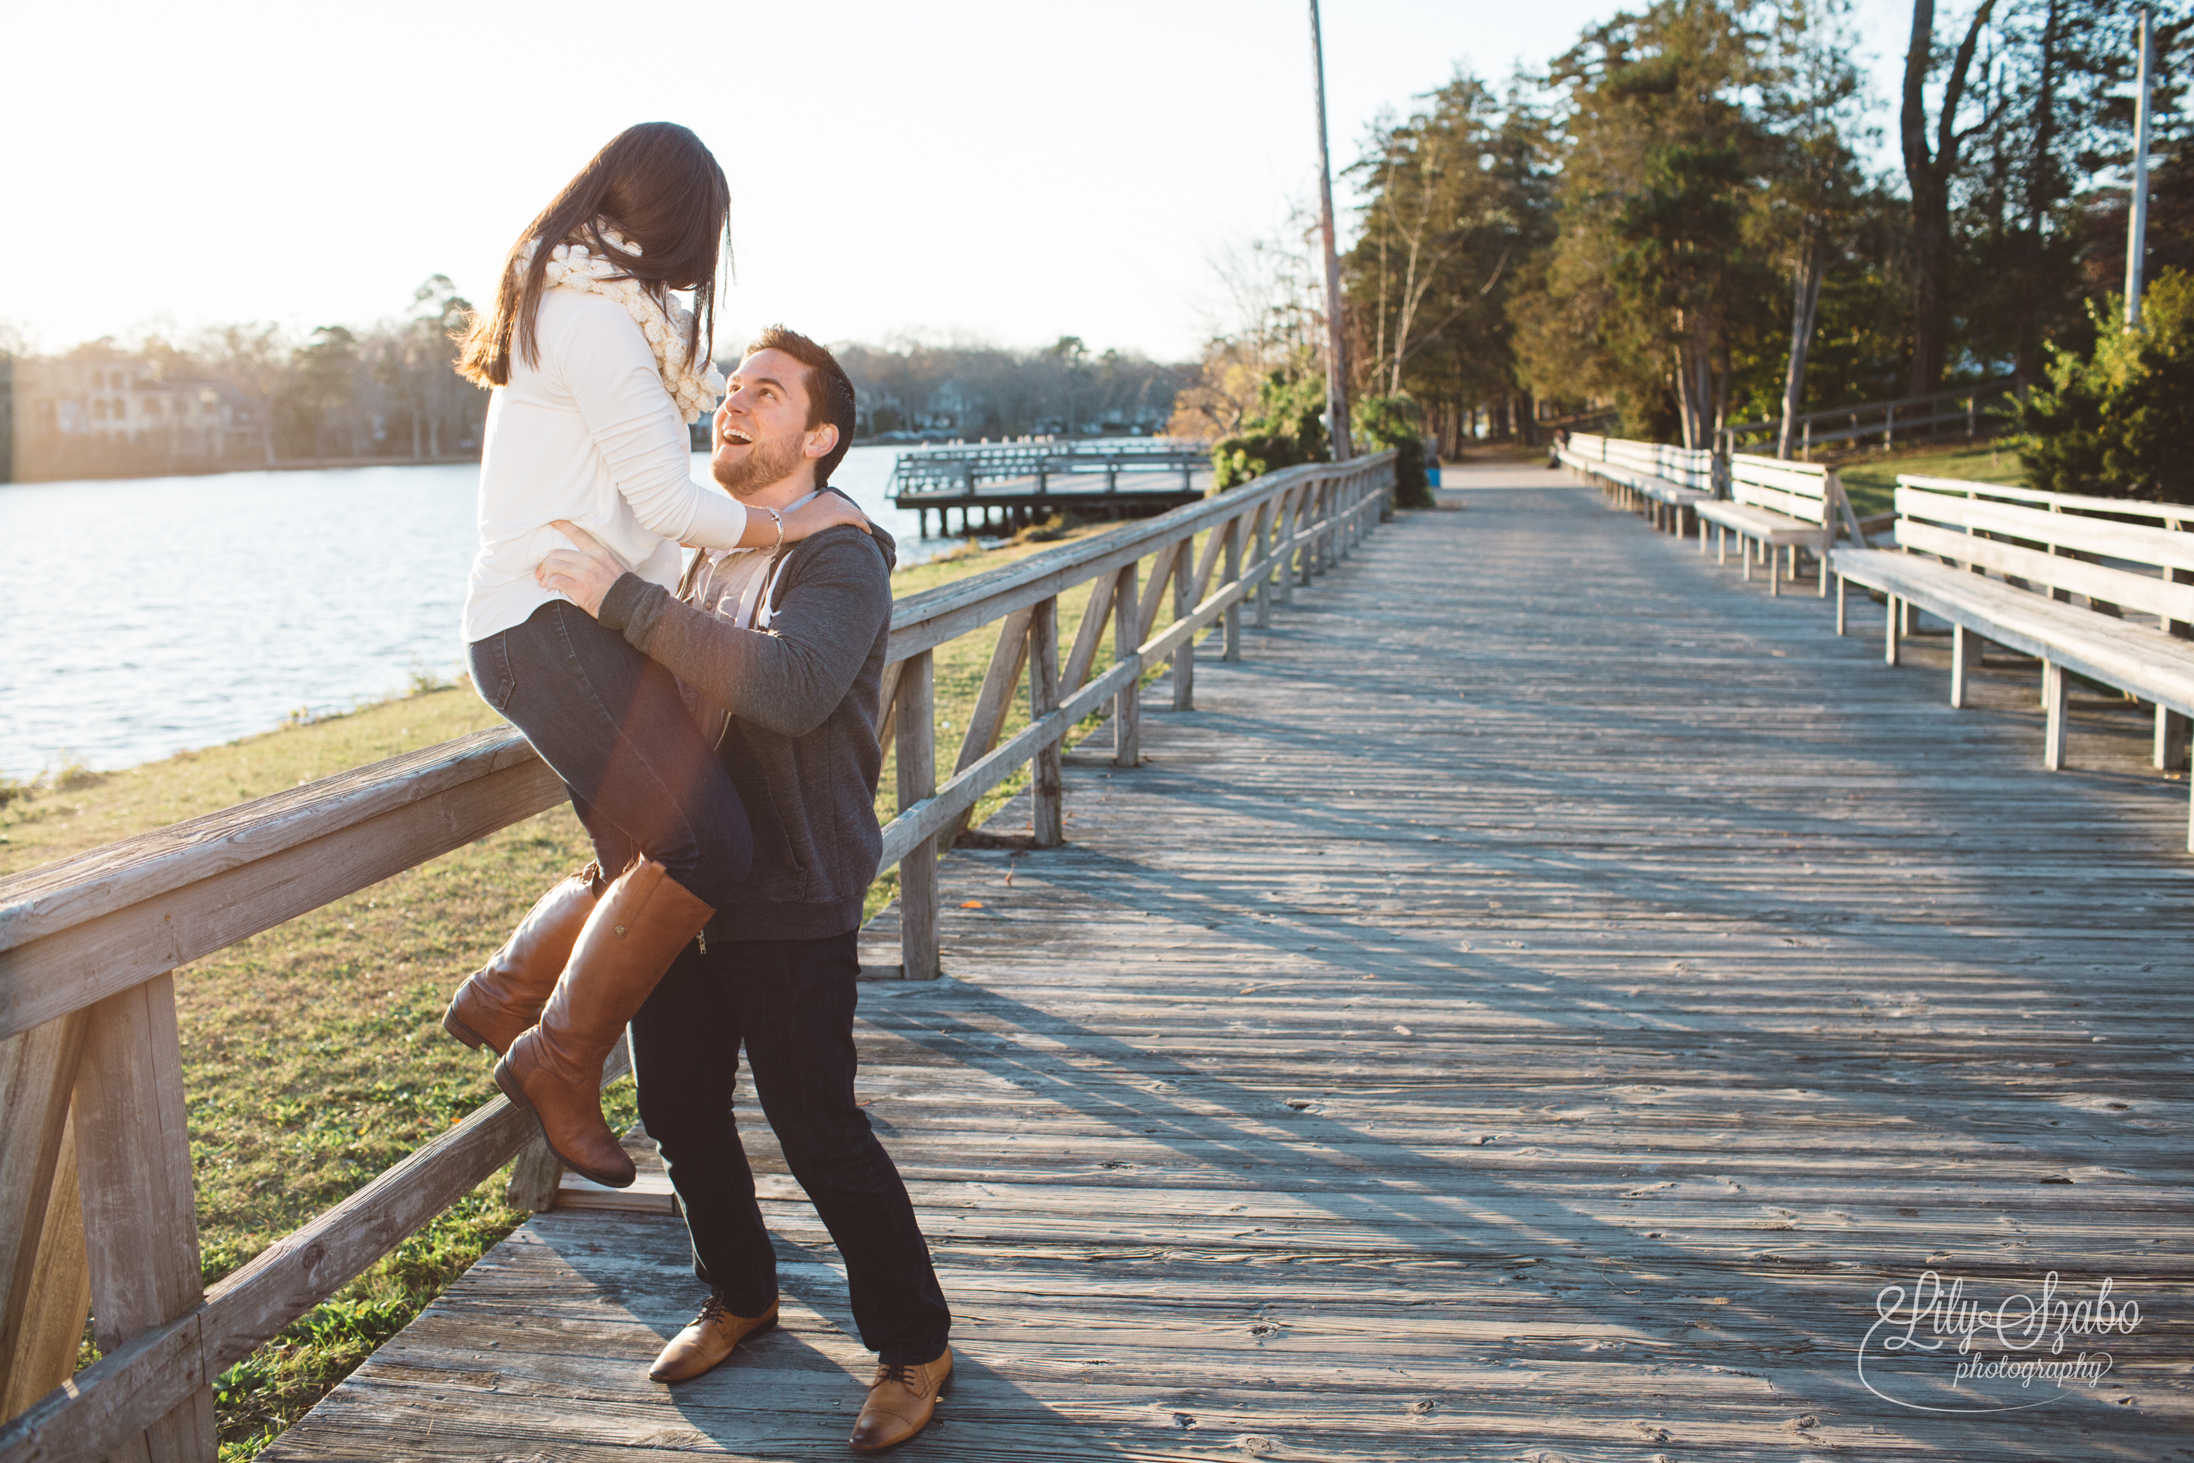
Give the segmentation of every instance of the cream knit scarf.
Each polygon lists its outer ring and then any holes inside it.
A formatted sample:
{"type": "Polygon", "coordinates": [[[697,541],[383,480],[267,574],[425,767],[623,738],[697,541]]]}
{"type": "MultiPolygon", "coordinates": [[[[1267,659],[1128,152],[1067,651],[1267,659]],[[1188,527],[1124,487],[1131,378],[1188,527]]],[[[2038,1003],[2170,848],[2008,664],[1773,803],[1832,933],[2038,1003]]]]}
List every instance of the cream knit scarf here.
{"type": "MultiPolygon", "coordinates": [[[[555,246],[544,271],[547,284],[603,295],[620,302],[640,328],[658,362],[661,379],[681,417],[689,423],[713,410],[726,385],[720,373],[706,359],[697,373],[686,356],[693,315],[666,292],[660,298],[642,282],[621,274],[615,260],[592,253],[584,243],[573,241],[555,246]]],[[[600,233],[606,241],[632,255],[640,255],[641,249],[602,223],[600,233]]],[[[529,241],[518,262],[521,269],[529,267],[536,245],[529,241]]]]}

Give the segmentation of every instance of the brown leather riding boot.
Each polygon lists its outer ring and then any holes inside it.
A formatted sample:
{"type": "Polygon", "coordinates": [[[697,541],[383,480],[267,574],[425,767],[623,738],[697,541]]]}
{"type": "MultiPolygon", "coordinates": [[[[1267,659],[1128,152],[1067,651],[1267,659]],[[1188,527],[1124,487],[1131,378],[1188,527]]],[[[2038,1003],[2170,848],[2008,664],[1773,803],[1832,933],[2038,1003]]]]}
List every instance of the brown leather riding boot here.
{"type": "Polygon", "coordinates": [[[537,1025],[519,1035],[493,1070],[497,1083],[512,1102],[533,1112],[551,1149],[568,1167],[609,1188],[629,1187],[636,1175],[635,1167],[601,1114],[599,1096],[603,1065],[615,1042],[684,946],[701,931],[715,911],[672,879],[662,864],[645,858],[611,884],[587,920],[537,1025]]]}
{"type": "Polygon", "coordinates": [[[904,1443],[922,1431],[931,1422],[938,1398],[951,1374],[953,1358],[949,1345],[940,1356],[925,1365],[892,1365],[879,1362],[869,1393],[849,1439],[849,1447],[856,1453],[877,1453],[904,1443]]]}
{"type": "Polygon", "coordinates": [[[592,860],[544,894],[496,954],[461,984],[448,1006],[442,1025],[455,1038],[476,1051],[485,1043],[500,1057],[523,1030],[535,1024],[567,962],[580,932],[608,884],[592,860]]]}

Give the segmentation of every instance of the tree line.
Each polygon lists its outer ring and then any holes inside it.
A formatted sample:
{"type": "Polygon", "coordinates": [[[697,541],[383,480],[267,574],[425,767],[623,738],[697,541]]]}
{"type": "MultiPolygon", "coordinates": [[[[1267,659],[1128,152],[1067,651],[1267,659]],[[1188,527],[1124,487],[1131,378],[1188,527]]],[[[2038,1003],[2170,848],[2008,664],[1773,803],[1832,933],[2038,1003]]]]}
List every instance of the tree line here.
{"type": "Polygon", "coordinates": [[[473,307],[439,274],[418,286],[406,314],[363,328],[329,324],[299,336],[269,322],[215,326],[179,338],[153,333],[126,346],[104,337],[51,357],[10,350],[15,476],[36,478],[121,475],[380,458],[425,460],[478,454],[487,396],[454,374],[454,335],[473,307]]]}
{"type": "MultiPolygon", "coordinates": [[[[1850,0],[1660,0],[1589,27],[1565,52],[1496,85],[1466,71],[1372,129],[1349,172],[1362,203],[1344,266],[1344,323],[1355,394],[1406,402],[1449,452],[1476,435],[1531,437],[1545,419],[1604,407],[1628,435],[1703,446],[1737,420],[1789,422],[1799,413],[2010,375],[2047,388],[2114,328],[2108,296],[2123,276],[2137,7],[2114,0],[1976,0],[1955,15],[1915,0],[1899,96],[1876,98],[1859,71],[1850,0]]],[[[1286,266],[1267,270],[1254,308],[1217,333],[1182,407],[1224,433],[1271,426],[1292,386],[1317,375],[1322,306],[1304,247],[1293,236],[1263,248],[1286,266]]],[[[2185,4],[2156,6],[2148,278],[2194,266],[2194,173],[2179,105],[2190,40],[2185,4]]]]}
{"type": "Polygon", "coordinates": [[[1016,350],[980,342],[936,342],[909,335],[881,346],[847,344],[834,350],[856,388],[860,437],[902,440],[912,436],[997,439],[1042,434],[1066,436],[1149,435],[1163,430],[1173,413],[1175,395],[1196,374],[1194,365],[1156,362],[1137,352],[1111,349],[1093,353],[1081,337],[1069,335],[1046,347],[1016,350]]]}
{"type": "MultiPolygon", "coordinates": [[[[15,427],[14,477],[52,479],[384,459],[423,461],[478,455],[489,394],[455,375],[455,337],[463,332],[473,307],[439,274],[418,287],[408,313],[364,328],[330,324],[299,335],[265,323],[215,327],[179,339],[155,334],[125,347],[106,338],[55,356],[38,357],[0,338],[0,388],[12,388],[13,410],[0,398],[0,429],[15,427]]],[[[903,338],[882,346],[843,344],[837,351],[858,389],[860,439],[888,441],[1051,435],[1148,435],[1163,431],[1194,365],[1159,363],[1133,351],[1091,351],[1080,337],[1064,336],[1048,347],[1016,350],[979,342],[903,338]]],[[[738,357],[728,353],[717,363],[728,374],[738,357]]],[[[0,470],[11,460],[0,432],[0,470]]],[[[705,446],[705,426],[697,426],[696,446],[705,446]]]]}

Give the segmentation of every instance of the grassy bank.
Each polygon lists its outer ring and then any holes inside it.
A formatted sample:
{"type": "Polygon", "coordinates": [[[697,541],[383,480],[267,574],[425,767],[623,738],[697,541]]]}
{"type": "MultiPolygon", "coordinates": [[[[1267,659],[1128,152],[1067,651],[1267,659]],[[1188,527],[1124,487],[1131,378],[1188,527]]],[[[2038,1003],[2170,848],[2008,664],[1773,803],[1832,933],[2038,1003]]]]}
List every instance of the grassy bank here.
{"type": "MultiPolygon", "coordinates": [[[[176,981],[205,1279],[215,1281],[494,1096],[489,1060],[448,1040],[438,1022],[453,984],[491,952],[538,893],[589,856],[583,831],[567,805],[538,816],[183,968],[176,981]]],[[[114,841],[498,723],[468,688],[437,689],[107,775],[74,772],[11,788],[0,806],[0,875],[13,874],[114,841]]],[[[525,1216],[503,1204],[498,1175],[220,1380],[217,1408],[224,1460],[249,1459],[525,1216]]],[[[994,628],[939,648],[936,663],[940,772],[949,772],[992,649],[994,628]]],[[[1052,545],[1031,541],[915,567],[894,577],[901,597],[997,567],[1052,545]]],[[[1079,593],[1062,614],[1062,638],[1070,644],[1082,610],[1079,593]]],[[[887,874],[870,896],[871,913],[891,897],[895,879],[887,874]]],[[[985,799],[980,818],[1022,784],[1017,778],[985,799]]],[[[895,813],[889,764],[878,814],[895,813]]],[[[633,1105],[629,1082],[612,1098],[627,1121],[633,1105]]],[[[1024,694],[1006,732],[1027,723],[1024,694]]]]}
{"type": "Polygon", "coordinates": [[[1961,445],[1919,448],[1884,454],[1871,454],[1838,464],[1839,473],[1855,512],[1862,516],[1891,512],[1893,508],[1895,478],[1899,473],[2025,486],[2025,469],[2017,453],[2007,446],[1961,445]]]}

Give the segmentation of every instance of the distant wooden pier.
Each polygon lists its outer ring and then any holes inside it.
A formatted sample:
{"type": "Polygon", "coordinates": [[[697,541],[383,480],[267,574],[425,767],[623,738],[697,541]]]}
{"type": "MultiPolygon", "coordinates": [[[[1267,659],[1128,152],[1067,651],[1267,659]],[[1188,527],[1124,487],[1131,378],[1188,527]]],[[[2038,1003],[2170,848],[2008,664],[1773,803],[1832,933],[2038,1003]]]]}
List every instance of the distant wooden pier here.
{"type": "Polygon", "coordinates": [[[937,536],[1011,530],[1065,511],[1086,519],[1118,520],[1150,517],[1203,498],[1210,483],[1207,452],[1168,442],[1125,440],[1006,444],[920,449],[900,455],[889,488],[893,506],[918,513],[923,536],[929,536],[929,512],[937,512],[937,536]],[[952,527],[952,511],[958,511],[958,528],[952,527]]]}

